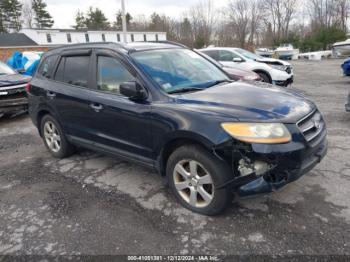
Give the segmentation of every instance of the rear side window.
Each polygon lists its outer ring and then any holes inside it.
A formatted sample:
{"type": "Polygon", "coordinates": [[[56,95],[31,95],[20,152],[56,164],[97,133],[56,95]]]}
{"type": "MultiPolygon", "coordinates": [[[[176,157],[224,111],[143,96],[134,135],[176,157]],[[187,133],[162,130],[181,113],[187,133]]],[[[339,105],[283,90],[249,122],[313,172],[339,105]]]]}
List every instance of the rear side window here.
{"type": "Polygon", "coordinates": [[[55,80],[67,83],[73,85],[84,87],[88,87],[89,66],[90,56],[73,56],[71,57],[62,57],[58,66],[55,77],[55,80]]]}
{"type": "Polygon", "coordinates": [[[232,62],[234,58],[239,58],[239,56],[229,51],[225,50],[220,50],[219,55],[219,61],[225,61],[232,62]]]}
{"type": "Polygon", "coordinates": [[[203,52],[203,53],[209,56],[213,59],[217,61],[219,60],[219,56],[218,53],[220,53],[216,50],[206,50],[201,52],[203,52]]]}
{"type": "Polygon", "coordinates": [[[49,79],[52,78],[53,74],[54,67],[58,56],[56,55],[51,55],[53,56],[46,57],[42,62],[39,68],[37,73],[42,76],[49,79]]]}

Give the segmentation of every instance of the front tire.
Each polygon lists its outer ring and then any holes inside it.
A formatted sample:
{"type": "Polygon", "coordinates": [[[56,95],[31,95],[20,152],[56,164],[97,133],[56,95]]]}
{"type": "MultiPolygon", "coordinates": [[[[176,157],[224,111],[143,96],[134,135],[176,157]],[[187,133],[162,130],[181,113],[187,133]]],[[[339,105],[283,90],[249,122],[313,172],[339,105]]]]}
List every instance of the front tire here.
{"type": "Polygon", "coordinates": [[[270,83],[272,83],[269,77],[266,73],[260,72],[258,72],[258,75],[261,77],[262,81],[263,82],[272,84],[270,83]]]}
{"type": "Polygon", "coordinates": [[[229,181],[232,177],[230,170],[226,165],[214,156],[199,146],[191,145],[187,145],[181,147],[174,151],[168,159],[166,173],[169,185],[177,200],[185,207],[197,213],[208,215],[215,215],[223,212],[232,201],[233,195],[231,189],[227,186],[219,189],[218,187],[229,181]]]}
{"type": "Polygon", "coordinates": [[[59,123],[50,115],[46,115],[42,118],[41,125],[41,134],[45,145],[47,149],[54,157],[59,158],[64,158],[69,156],[74,153],[74,148],[67,140],[59,123]]]}

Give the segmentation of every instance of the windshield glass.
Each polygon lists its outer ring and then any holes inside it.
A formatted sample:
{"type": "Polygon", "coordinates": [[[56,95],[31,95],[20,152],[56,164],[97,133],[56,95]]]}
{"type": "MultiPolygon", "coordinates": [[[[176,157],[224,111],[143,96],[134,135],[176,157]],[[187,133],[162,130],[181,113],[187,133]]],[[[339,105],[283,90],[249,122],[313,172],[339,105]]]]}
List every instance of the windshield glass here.
{"type": "Polygon", "coordinates": [[[194,89],[198,89],[207,88],[221,81],[229,81],[228,77],[219,69],[213,64],[193,51],[185,49],[168,49],[164,50],[157,50],[136,52],[131,55],[136,62],[152,79],[156,81],[163,90],[168,93],[172,93],[181,90],[193,88],[194,89]]]}
{"type": "Polygon", "coordinates": [[[7,65],[1,62],[0,63],[0,75],[15,74],[16,72],[7,65]]]}
{"type": "Polygon", "coordinates": [[[243,49],[238,48],[234,50],[246,58],[251,60],[255,60],[262,59],[262,57],[253,53],[243,49]]]}

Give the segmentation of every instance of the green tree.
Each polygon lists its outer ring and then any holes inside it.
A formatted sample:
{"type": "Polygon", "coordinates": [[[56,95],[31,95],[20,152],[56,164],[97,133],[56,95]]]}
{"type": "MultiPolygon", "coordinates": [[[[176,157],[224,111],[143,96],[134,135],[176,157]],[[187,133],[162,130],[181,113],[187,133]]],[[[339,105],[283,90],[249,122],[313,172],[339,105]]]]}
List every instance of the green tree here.
{"type": "Polygon", "coordinates": [[[14,31],[18,32],[21,28],[21,21],[20,21],[22,5],[18,0],[1,0],[0,2],[1,20],[0,24],[0,28],[3,32],[14,31]]]}
{"type": "Polygon", "coordinates": [[[85,28],[87,27],[86,23],[86,19],[84,13],[79,10],[78,10],[75,17],[75,23],[74,27],[76,30],[80,30],[85,28]]]}
{"type": "MultiPolygon", "coordinates": [[[[118,30],[121,30],[122,28],[122,12],[120,9],[116,15],[116,21],[115,21],[113,26],[118,30]]],[[[126,16],[126,22],[127,28],[130,28],[131,20],[132,22],[133,18],[130,14],[131,13],[126,13],[125,18],[126,16]]]]}
{"type": "Polygon", "coordinates": [[[88,29],[99,30],[109,29],[110,28],[110,24],[108,21],[108,20],[102,11],[98,8],[96,8],[90,7],[89,10],[86,15],[86,26],[88,29]]]}
{"type": "Polygon", "coordinates": [[[34,19],[36,23],[36,26],[41,29],[44,28],[50,28],[53,26],[54,22],[54,21],[51,16],[46,9],[47,6],[45,2],[42,1],[44,0],[32,0],[32,6],[34,13],[34,19]]]}

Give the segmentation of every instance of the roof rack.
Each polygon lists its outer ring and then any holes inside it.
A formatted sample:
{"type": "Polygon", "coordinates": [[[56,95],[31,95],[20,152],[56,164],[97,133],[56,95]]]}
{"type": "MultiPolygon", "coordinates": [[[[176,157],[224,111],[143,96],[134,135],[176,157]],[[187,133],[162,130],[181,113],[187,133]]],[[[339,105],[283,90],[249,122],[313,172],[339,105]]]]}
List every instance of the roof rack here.
{"type": "Polygon", "coordinates": [[[150,41],[144,42],[147,43],[147,42],[154,43],[161,43],[174,45],[189,49],[189,47],[187,47],[187,46],[180,43],[179,43],[172,41],[166,40],[163,40],[159,41],[150,41]]]}
{"type": "Polygon", "coordinates": [[[49,49],[50,51],[52,50],[68,48],[73,47],[83,47],[91,45],[115,45],[123,49],[127,50],[129,49],[122,44],[117,43],[113,42],[87,42],[89,43],[84,43],[70,44],[62,45],[54,47],[49,49]]]}

